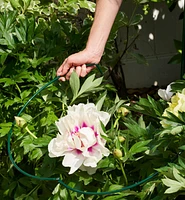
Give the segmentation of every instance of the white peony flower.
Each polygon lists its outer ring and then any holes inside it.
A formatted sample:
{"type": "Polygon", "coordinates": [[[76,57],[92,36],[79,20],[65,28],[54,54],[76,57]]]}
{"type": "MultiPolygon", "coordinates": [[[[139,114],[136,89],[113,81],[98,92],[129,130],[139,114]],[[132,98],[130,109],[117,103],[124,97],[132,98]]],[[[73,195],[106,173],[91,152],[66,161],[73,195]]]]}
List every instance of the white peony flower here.
{"type": "Polygon", "coordinates": [[[184,9],[184,0],[178,0],[178,5],[180,9],[184,9]]]}
{"type": "Polygon", "coordinates": [[[101,127],[101,121],[105,126],[108,122],[111,116],[106,112],[98,111],[96,107],[93,103],[84,104],[80,103],[82,104],[75,105],[68,107],[67,115],[61,118],[55,123],[58,128],[59,132],[57,137],[51,140],[48,146],[49,156],[52,157],[57,157],[64,156],[62,164],[66,167],[70,167],[69,175],[73,173],[79,169],[86,171],[90,174],[95,173],[97,164],[103,157],[109,155],[109,150],[105,146],[106,142],[101,136],[101,134],[105,134],[101,127]]]}
{"type": "MultiPolygon", "coordinates": [[[[163,116],[168,116],[167,111],[173,113],[176,117],[180,118],[179,113],[180,112],[185,112],[185,88],[180,92],[182,93],[177,92],[171,99],[171,102],[168,102],[168,106],[169,105],[164,111],[163,116]]],[[[164,119],[160,122],[164,128],[173,127],[177,126],[177,123],[169,121],[169,120],[164,119]]]]}
{"type": "Polygon", "coordinates": [[[166,89],[167,90],[163,89],[159,89],[158,92],[158,94],[163,100],[168,101],[170,100],[174,93],[172,92],[171,91],[171,84],[169,84],[166,89]]]}

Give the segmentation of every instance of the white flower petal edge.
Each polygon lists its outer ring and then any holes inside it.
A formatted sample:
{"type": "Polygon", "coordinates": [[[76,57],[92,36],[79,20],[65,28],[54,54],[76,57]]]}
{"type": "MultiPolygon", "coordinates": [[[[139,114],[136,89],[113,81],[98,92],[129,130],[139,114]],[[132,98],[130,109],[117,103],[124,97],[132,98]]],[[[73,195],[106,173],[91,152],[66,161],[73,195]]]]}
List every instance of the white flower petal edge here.
{"type": "Polygon", "coordinates": [[[174,93],[172,92],[171,91],[171,85],[172,83],[168,85],[165,91],[165,89],[160,89],[158,90],[158,94],[163,100],[168,101],[170,100],[174,93]]]}
{"type": "Polygon", "coordinates": [[[92,174],[96,172],[97,164],[104,156],[108,156],[110,152],[105,146],[106,142],[101,136],[103,134],[105,135],[101,127],[101,123],[103,123],[105,127],[111,116],[106,112],[98,111],[96,107],[93,103],[84,104],[80,103],[81,104],[70,106],[68,108],[67,115],[61,118],[55,123],[58,128],[59,132],[56,137],[51,140],[48,146],[49,156],[52,157],[59,157],[64,156],[63,160],[62,165],[66,167],[70,167],[69,175],[73,173],[77,170],[80,169],[88,172],[86,173],[92,174]]]}

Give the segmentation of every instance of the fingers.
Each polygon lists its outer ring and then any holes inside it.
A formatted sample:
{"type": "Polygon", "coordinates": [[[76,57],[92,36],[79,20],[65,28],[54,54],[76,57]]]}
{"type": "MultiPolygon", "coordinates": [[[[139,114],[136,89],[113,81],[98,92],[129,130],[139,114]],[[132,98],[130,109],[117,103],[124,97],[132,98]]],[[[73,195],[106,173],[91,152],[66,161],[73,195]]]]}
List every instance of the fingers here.
{"type": "Polygon", "coordinates": [[[87,75],[87,68],[85,64],[83,66],[82,64],[81,70],[81,74],[80,72],[79,76],[84,77],[87,75]]]}
{"type": "Polygon", "coordinates": [[[75,69],[75,67],[71,67],[67,74],[65,76],[66,80],[70,80],[69,79],[72,73],[75,69]]]}
{"type": "Polygon", "coordinates": [[[72,66],[72,63],[68,62],[68,58],[66,58],[62,64],[58,69],[57,72],[57,76],[64,76],[72,66]]]}
{"type": "MultiPolygon", "coordinates": [[[[78,61],[80,54],[79,52],[78,54],[74,54],[65,59],[61,66],[58,68],[57,72],[57,76],[60,76],[59,80],[64,81],[69,79],[73,71],[76,71],[79,77],[85,77],[91,70],[95,68],[95,66],[88,66],[88,67],[84,64],[79,61],[78,61]]],[[[84,63],[89,63],[86,59],[82,58],[84,59],[80,58],[82,59],[84,63]]]]}
{"type": "Polygon", "coordinates": [[[88,66],[88,68],[85,64],[81,65],[83,66],[71,67],[67,73],[65,74],[66,75],[61,77],[58,79],[62,81],[69,80],[71,75],[73,71],[75,71],[79,77],[84,77],[92,70],[97,66],[88,66]]]}
{"type": "Polygon", "coordinates": [[[86,68],[86,75],[95,68],[96,68],[96,65],[92,66],[90,66],[86,68]]]}
{"type": "Polygon", "coordinates": [[[85,64],[84,65],[70,68],[69,72],[65,75],[67,81],[68,80],[69,80],[70,77],[73,71],[75,71],[79,77],[85,77],[87,74],[87,68],[85,64]]]}
{"type": "Polygon", "coordinates": [[[96,67],[97,66],[88,66],[88,67],[84,64],[81,66],[79,66],[75,68],[75,70],[79,77],[85,77],[90,71],[96,67]]]}

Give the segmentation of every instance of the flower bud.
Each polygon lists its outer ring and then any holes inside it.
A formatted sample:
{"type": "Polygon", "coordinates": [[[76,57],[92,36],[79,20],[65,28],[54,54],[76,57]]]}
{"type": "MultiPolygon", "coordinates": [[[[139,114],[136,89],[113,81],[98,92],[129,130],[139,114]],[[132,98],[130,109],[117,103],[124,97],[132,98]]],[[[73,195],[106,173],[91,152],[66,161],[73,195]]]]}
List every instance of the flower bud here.
{"type": "Polygon", "coordinates": [[[27,126],[26,127],[25,124],[27,123],[26,120],[21,117],[16,116],[14,117],[17,125],[18,126],[21,128],[23,128],[25,126],[25,127],[25,129],[30,135],[36,139],[38,138],[29,130],[27,126]]]}
{"type": "Polygon", "coordinates": [[[126,139],[122,136],[119,136],[118,138],[120,143],[124,142],[125,140],[126,139]]]}
{"type": "Polygon", "coordinates": [[[24,119],[21,117],[16,116],[14,117],[17,125],[18,126],[22,128],[26,123],[25,119],[24,119]]]}
{"type": "Polygon", "coordinates": [[[121,107],[118,109],[118,113],[121,113],[124,117],[130,112],[127,108],[123,107],[121,107]]]}
{"type": "Polygon", "coordinates": [[[122,156],[123,155],[121,150],[119,149],[114,149],[113,154],[116,158],[121,158],[122,156]]]}

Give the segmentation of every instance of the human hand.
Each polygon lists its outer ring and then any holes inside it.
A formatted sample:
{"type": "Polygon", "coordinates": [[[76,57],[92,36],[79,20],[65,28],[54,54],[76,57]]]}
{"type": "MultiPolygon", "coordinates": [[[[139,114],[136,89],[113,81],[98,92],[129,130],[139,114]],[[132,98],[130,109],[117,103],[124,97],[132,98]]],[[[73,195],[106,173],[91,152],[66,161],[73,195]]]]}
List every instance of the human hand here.
{"type": "Polygon", "coordinates": [[[57,76],[61,76],[61,78],[59,78],[59,80],[64,81],[69,79],[73,71],[77,71],[76,72],[80,77],[84,77],[92,70],[96,67],[95,65],[91,66],[86,66],[87,62],[88,64],[95,63],[99,63],[101,57],[95,54],[91,53],[90,54],[87,50],[83,50],[83,51],[70,55],[68,58],[67,57],[57,71],[57,76]]]}

